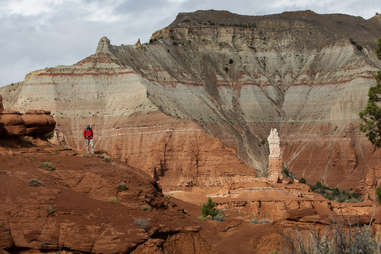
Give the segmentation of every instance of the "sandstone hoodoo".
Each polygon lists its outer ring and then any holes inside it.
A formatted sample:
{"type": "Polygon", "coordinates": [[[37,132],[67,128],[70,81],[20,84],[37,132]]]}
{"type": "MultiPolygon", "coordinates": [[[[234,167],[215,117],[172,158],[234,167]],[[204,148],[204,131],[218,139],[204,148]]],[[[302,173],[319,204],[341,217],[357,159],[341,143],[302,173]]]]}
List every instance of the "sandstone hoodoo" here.
{"type": "Polygon", "coordinates": [[[360,179],[364,179],[369,170],[379,170],[380,163],[367,139],[358,130],[359,121],[358,112],[366,105],[368,88],[375,84],[373,73],[381,64],[375,54],[375,42],[381,35],[381,24],[373,19],[368,20],[347,15],[335,14],[320,15],[310,11],[291,12],[264,16],[244,16],[224,11],[199,11],[191,13],[182,13],[167,27],[154,33],[149,44],[113,46],[105,36],[100,40],[95,54],[88,57],[71,66],[59,66],[29,73],[22,83],[0,89],[5,104],[16,110],[39,108],[52,111],[59,129],[73,148],[82,149],[81,130],[90,121],[96,134],[95,149],[108,151],[112,156],[143,170],[159,180],[165,190],[174,190],[196,186],[223,186],[236,179],[266,175],[269,150],[265,141],[271,128],[277,128],[283,145],[282,159],[298,177],[303,177],[312,183],[319,181],[329,185],[345,188],[366,188],[358,185],[360,179]],[[367,163],[375,160],[373,166],[367,163]]]}
{"type": "Polygon", "coordinates": [[[273,182],[278,182],[282,180],[282,162],[280,144],[280,140],[279,135],[277,129],[271,129],[270,135],[268,137],[269,151],[270,149],[269,158],[269,162],[268,179],[273,182]]]}

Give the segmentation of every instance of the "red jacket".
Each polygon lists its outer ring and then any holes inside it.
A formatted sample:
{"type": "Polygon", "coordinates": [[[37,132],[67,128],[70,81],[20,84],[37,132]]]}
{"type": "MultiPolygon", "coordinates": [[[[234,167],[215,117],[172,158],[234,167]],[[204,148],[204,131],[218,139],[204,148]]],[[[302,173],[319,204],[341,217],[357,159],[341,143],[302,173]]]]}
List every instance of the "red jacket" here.
{"type": "Polygon", "coordinates": [[[93,139],[93,132],[91,128],[89,129],[86,128],[83,133],[84,138],[87,139],[93,139]]]}

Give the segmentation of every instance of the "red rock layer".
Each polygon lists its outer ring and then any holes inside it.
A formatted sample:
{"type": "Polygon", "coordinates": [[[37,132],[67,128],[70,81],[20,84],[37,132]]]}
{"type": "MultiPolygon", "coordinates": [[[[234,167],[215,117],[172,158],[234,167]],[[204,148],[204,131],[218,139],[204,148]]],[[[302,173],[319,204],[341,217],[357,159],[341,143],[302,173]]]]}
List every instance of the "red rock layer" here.
{"type": "Polygon", "coordinates": [[[172,202],[166,199],[146,174],[122,164],[104,161],[98,157],[84,158],[71,151],[43,143],[35,146],[12,148],[12,156],[8,156],[9,147],[3,147],[3,140],[0,140],[0,181],[4,184],[0,184],[0,249],[6,249],[12,252],[31,253],[63,251],[76,253],[80,252],[93,253],[150,253],[155,249],[161,253],[214,253],[207,242],[199,234],[200,227],[196,224],[172,202]],[[40,166],[44,162],[48,162],[56,168],[49,171],[40,166]],[[193,244],[188,244],[187,239],[194,239],[193,244]]]}
{"type": "MultiPolygon", "coordinates": [[[[158,181],[165,190],[173,190],[196,186],[222,186],[236,177],[243,176],[255,176],[255,170],[246,166],[244,162],[237,158],[235,150],[226,146],[218,139],[208,134],[193,121],[173,118],[157,111],[144,114],[135,114],[125,119],[119,118],[115,121],[111,119],[106,123],[95,118],[91,119],[94,133],[95,150],[106,150],[114,157],[135,168],[141,169],[158,181]]],[[[68,143],[77,145],[77,149],[84,151],[84,143],[80,133],[89,120],[83,120],[75,123],[80,129],[70,133],[64,133],[68,143]]],[[[64,126],[73,126],[72,122],[59,118],[57,128],[60,129],[64,126]]]]}
{"type": "Polygon", "coordinates": [[[10,110],[4,110],[2,102],[2,98],[0,94],[0,136],[8,135],[9,136],[16,136],[31,135],[29,136],[37,135],[41,135],[53,131],[55,127],[56,122],[50,114],[50,111],[38,110],[29,110],[24,114],[19,113],[21,112],[10,110]]]}

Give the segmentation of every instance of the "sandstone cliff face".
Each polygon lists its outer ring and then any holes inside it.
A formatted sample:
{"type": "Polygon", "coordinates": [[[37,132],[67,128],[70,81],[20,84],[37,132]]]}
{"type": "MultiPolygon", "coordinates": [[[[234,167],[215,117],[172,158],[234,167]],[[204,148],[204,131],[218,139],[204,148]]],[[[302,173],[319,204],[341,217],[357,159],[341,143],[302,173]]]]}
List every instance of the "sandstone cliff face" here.
{"type": "MultiPolygon", "coordinates": [[[[381,36],[381,23],[375,18],[369,20],[343,15],[319,15],[312,12],[298,12],[256,17],[241,16],[227,12],[199,11],[179,15],[171,25],[153,34],[150,43],[137,46],[112,46],[107,38],[101,38],[96,53],[72,66],[60,66],[28,74],[23,82],[12,89],[3,87],[0,92],[9,94],[7,103],[16,109],[40,108],[52,110],[59,129],[74,148],[82,149],[81,130],[89,122],[95,126],[96,148],[108,151],[135,167],[141,168],[172,188],[178,188],[200,184],[220,185],[238,175],[255,175],[253,167],[261,174],[266,172],[268,150],[264,141],[271,127],[277,127],[280,131],[284,159],[291,170],[313,182],[320,180],[328,184],[340,184],[344,187],[354,187],[367,173],[367,160],[372,156],[370,143],[358,131],[358,112],[366,105],[368,88],[375,84],[372,73],[381,66],[374,53],[375,40],[381,36]],[[213,181],[219,177],[221,182],[213,181]]],[[[375,166],[381,164],[376,158],[375,166]]]]}

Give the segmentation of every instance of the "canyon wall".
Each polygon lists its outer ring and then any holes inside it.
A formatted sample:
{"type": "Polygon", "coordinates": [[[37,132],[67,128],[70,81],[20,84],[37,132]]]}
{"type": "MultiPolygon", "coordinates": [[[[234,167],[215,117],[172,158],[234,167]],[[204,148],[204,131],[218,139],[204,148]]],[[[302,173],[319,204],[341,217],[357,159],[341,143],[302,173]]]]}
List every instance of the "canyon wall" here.
{"type": "Polygon", "coordinates": [[[266,139],[271,128],[277,128],[280,133],[284,161],[294,173],[312,183],[318,181],[346,188],[360,188],[359,179],[365,179],[369,170],[380,170],[381,162],[368,141],[358,130],[359,122],[358,112],[366,105],[368,88],[375,84],[373,73],[381,68],[381,64],[375,54],[375,42],[381,35],[381,19],[377,16],[369,20],[345,15],[320,15],[310,11],[285,13],[265,16],[243,16],[223,11],[199,11],[192,13],[180,13],[171,25],[154,33],[149,43],[126,46],[113,46],[106,37],[100,39],[96,53],[71,66],[59,66],[29,73],[23,82],[0,89],[0,93],[5,95],[4,103],[18,110],[40,108],[51,110],[57,122],[57,131],[63,133],[67,142],[75,149],[83,150],[82,130],[88,122],[94,126],[96,150],[105,150],[136,168],[141,168],[156,178],[169,190],[195,186],[219,186],[233,181],[244,181],[256,176],[266,174],[268,150],[266,139]]]}

